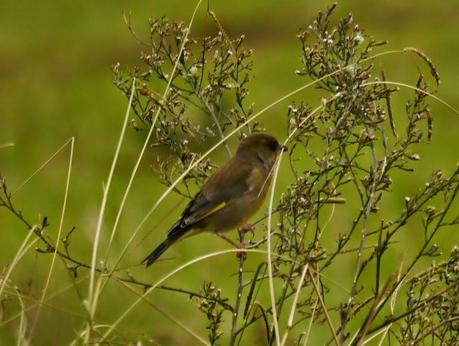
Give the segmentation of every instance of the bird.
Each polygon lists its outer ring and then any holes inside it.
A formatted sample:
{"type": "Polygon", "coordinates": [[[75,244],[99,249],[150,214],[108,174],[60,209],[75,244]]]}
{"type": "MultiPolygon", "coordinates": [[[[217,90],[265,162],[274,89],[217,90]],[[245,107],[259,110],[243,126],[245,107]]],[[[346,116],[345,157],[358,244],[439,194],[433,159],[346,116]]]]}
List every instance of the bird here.
{"type": "Polygon", "coordinates": [[[275,137],[265,133],[252,133],[241,140],[234,155],[213,174],[209,177],[200,190],[189,203],[184,210],[179,219],[168,232],[166,237],[142,262],[147,268],[151,265],[172,245],[180,239],[202,232],[213,232],[225,238],[221,233],[246,225],[251,216],[255,214],[262,205],[270,185],[274,165],[280,153],[287,150],[285,146],[280,144],[275,137]]]}

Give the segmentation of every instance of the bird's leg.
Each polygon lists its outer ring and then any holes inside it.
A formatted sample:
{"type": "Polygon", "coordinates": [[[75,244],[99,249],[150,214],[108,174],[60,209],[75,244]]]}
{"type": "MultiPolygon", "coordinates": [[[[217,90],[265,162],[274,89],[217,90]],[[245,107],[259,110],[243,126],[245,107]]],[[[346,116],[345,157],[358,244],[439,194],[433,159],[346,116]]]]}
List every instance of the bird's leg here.
{"type": "Polygon", "coordinates": [[[251,224],[247,223],[238,229],[240,243],[239,248],[241,251],[237,253],[237,257],[242,259],[245,260],[247,255],[247,243],[245,242],[245,238],[246,234],[250,232],[253,238],[254,233],[253,232],[254,227],[251,224]]]}
{"type": "Polygon", "coordinates": [[[225,234],[219,233],[217,232],[216,234],[221,238],[236,248],[239,248],[240,246],[240,244],[238,244],[229,238],[224,235],[225,234]]]}
{"type": "Polygon", "coordinates": [[[243,242],[239,243],[239,244],[235,242],[221,233],[217,233],[217,235],[221,238],[226,241],[237,249],[238,249],[237,253],[237,257],[242,256],[246,256],[246,244],[243,242]]]}

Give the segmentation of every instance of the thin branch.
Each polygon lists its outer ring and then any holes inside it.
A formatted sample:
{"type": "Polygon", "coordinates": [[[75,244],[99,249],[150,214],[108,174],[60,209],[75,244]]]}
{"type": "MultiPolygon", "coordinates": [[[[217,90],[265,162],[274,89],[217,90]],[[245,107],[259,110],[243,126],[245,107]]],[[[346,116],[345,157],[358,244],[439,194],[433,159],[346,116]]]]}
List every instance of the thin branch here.
{"type": "Polygon", "coordinates": [[[324,302],[320,291],[316,283],[310,268],[308,268],[308,272],[315,291],[325,315],[330,330],[334,340],[337,346],[341,345],[337,336],[327,308],[324,302]]]}

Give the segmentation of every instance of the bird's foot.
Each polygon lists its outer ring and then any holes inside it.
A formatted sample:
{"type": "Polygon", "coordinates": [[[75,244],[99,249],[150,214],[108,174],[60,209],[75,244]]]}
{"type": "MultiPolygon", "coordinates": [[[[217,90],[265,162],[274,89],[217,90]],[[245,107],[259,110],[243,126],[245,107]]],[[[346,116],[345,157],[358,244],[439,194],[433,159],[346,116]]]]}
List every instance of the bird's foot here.
{"type": "Polygon", "coordinates": [[[248,223],[243,225],[243,226],[238,229],[239,233],[240,243],[238,247],[237,247],[239,251],[236,254],[237,258],[244,260],[247,258],[247,250],[248,246],[244,239],[245,238],[247,233],[251,234],[253,239],[254,233],[254,226],[248,223]]]}
{"type": "Polygon", "coordinates": [[[247,245],[245,242],[241,242],[237,247],[238,251],[236,253],[236,257],[242,260],[245,260],[247,257],[247,245]]]}
{"type": "Polygon", "coordinates": [[[235,255],[239,258],[243,257],[241,258],[245,259],[247,255],[247,250],[246,252],[247,247],[246,243],[242,242],[241,243],[237,243],[232,240],[224,235],[225,234],[217,233],[217,235],[221,238],[226,241],[238,250],[235,255]]]}

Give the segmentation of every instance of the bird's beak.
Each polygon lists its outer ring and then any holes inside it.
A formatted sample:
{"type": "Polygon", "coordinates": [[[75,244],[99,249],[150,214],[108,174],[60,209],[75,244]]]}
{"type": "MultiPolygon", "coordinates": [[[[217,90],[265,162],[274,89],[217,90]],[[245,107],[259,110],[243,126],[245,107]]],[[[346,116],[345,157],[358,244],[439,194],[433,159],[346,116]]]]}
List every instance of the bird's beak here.
{"type": "Polygon", "coordinates": [[[288,151],[288,147],[283,145],[279,145],[279,151],[285,152],[288,151]]]}

